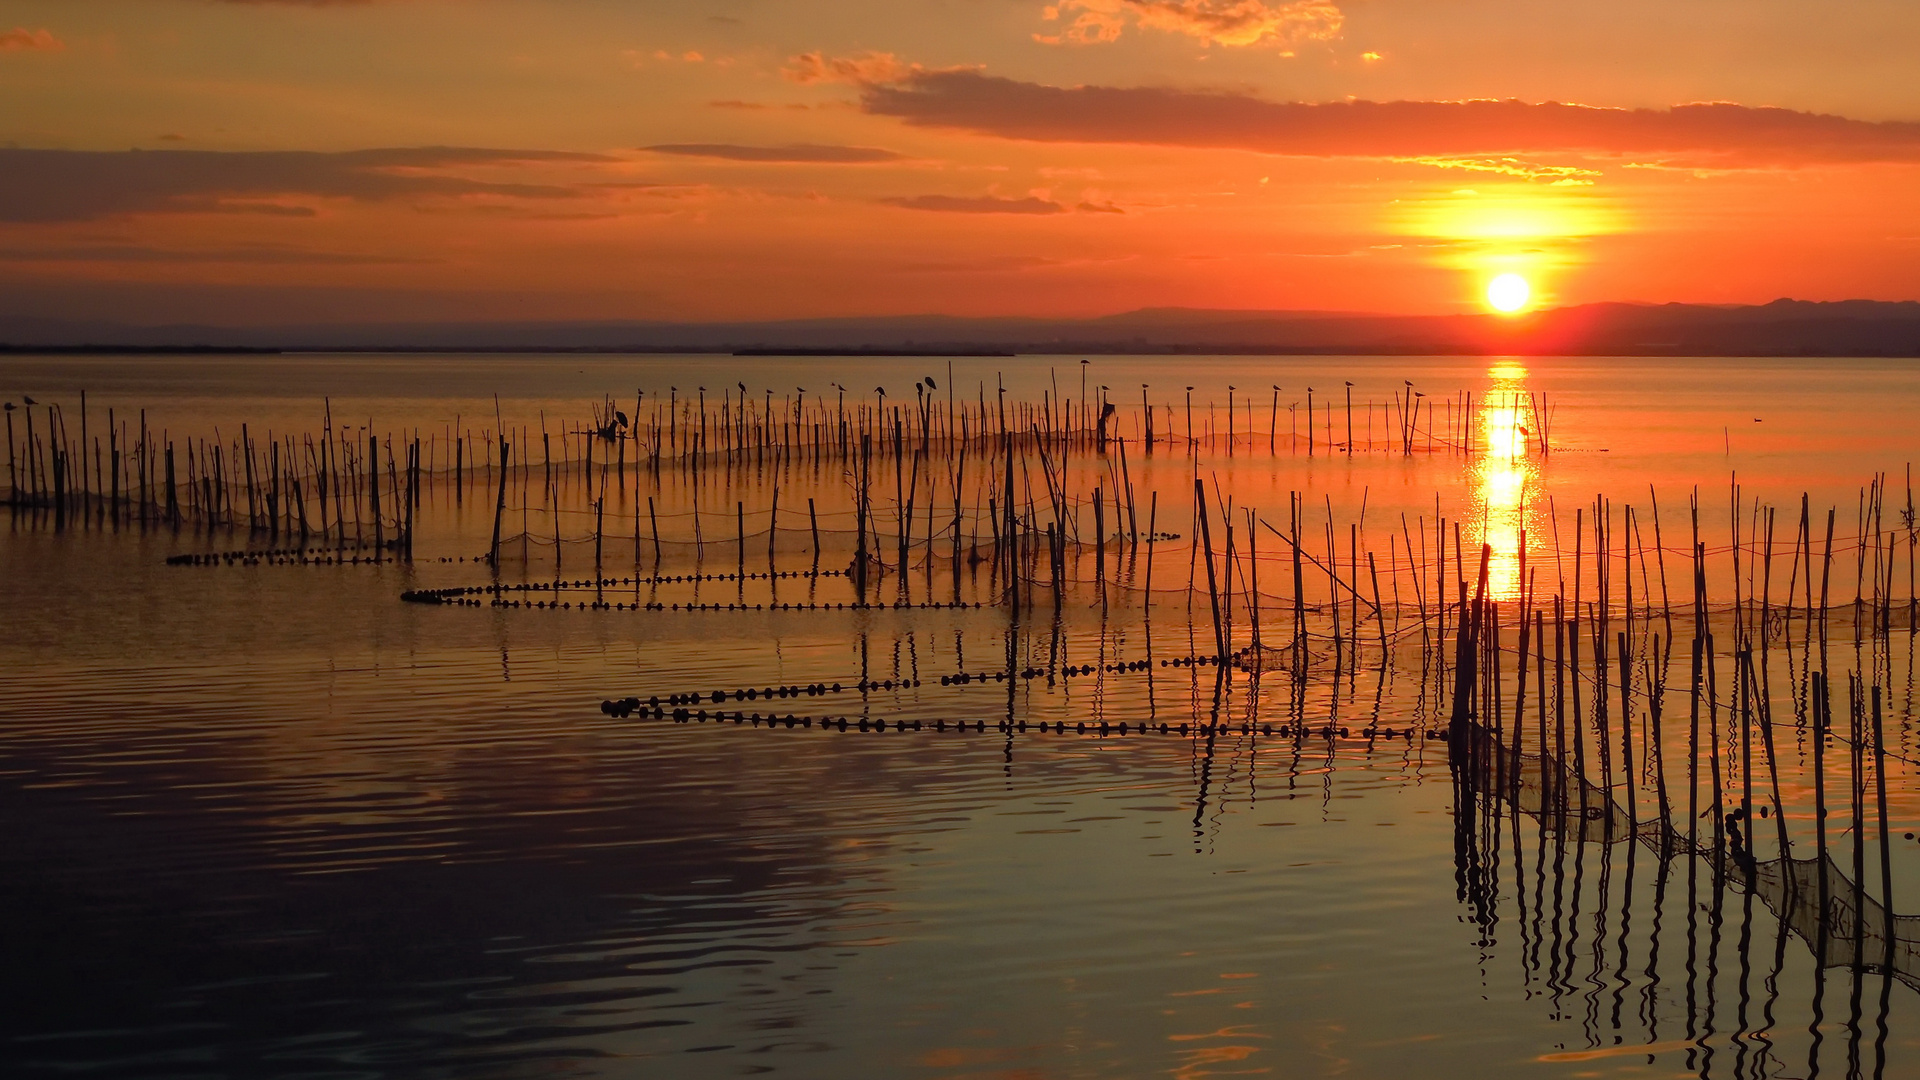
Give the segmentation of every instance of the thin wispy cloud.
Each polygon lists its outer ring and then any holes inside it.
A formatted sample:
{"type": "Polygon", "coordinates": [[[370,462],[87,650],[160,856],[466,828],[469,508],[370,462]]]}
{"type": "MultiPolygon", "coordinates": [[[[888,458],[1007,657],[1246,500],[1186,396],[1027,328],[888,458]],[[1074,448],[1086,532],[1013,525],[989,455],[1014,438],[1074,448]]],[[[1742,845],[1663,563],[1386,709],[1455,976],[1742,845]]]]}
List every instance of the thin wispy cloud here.
{"type": "Polygon", "coordinates": [[[1554,165],[1539,163],[1513,157],[1490,158],[1425,156],[1392,159],[1401,162],[1439,168],[1494,174],[1563,186],[1584,186],[1592,184],[1602,173],[1598,170],[1569,165],[1554,165]]]}
{"type": "Polygon", "coordinates": [[[1047,215],[1066,213],[1068,209],[1059,203],[1033,196],[1015,199],[990,196],[960,197],[941,195],[921,195],[880,200],[884,204],[907,209],[945,213],[1047,215]]]}
{"type": "Polygon", "coordinates": [[[1066,23],[1058,33],[1033,35],[1041,43],[1087,45],[1116,41],[1129,24],[1156,31],[1187,35],[1207,44],[1239,47],[1269,46],[1287,50],[1306,42],[1338,38],[1345,19],[1340,7],[1326,0],[1297,0],[1291,3],[1270,4],[1262,0],[1061,0],[1042,9],[1044,19],[1066,23]]]}
{"type": "Polygon", "coordinates": [[[66,44],[50,31],[44,28],[30,30],[23,27],[17,27],[0,32],[0,52],[65,52],[66,44]]]}
{"type": "Polygon", "coordinates": [[[842,145],[793,144],[783,146],[755,146],[728,144],[659,144],[641,148],[650,152],[669,155],[757,163],[858,164],[893,162],[905,159],[902,155],[885,149],[842,145]]]}
{"type": "Polygon", "coordinates": [[[819,52],[802,53],[792,57],[782,69],[782,75],[790,81],[804,85],[841,83],[851,85],[865,85],[898,82],[928,71],[921,64],[904,62],[892,53],[872,51],[854,56],[830,58],[819,52]]]}

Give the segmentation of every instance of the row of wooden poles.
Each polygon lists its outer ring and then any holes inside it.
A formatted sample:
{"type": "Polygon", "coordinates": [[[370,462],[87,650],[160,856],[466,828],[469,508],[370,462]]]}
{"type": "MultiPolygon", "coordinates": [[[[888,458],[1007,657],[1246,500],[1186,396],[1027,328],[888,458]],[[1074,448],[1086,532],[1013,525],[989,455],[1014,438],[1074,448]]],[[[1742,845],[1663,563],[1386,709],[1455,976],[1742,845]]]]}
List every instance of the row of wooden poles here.
{"type": "MultiPolygon", "coordinates": [[[[121,520],[245,527],[259,534],[328,535],[410,550],[420,493],[437,465],[433,440],[365,437],[335,427],[329,408],[319,437],[253,439],[244,423],[235,441],[186,439],[183,449],[142,422],[133,429],[108,409],[105,440],[92,436],[93,461],[79,457],[63,412],[47,408],[44,442],[28,409],[25,462],[9,452],[14,504],[66,515],[96,511],[121,520]]],[[[970,439],[937,459],[908,438],[898,417],[891,432],[863,434],[853,473],[855,556],[862,573],[905,568],[917,549],[1004,566],[1012,603],[1031,603],[1037,582],[1057,596],[1070,586],[1085,553],[1094,556],[1093,581],[1105,588],[1110,553],[1146,548],[1146,590],[1152,591],[1153,547],[1160,533],[1157,491],[1141,506],[1124,440],[1111,440],[1107,453],[1088,455],[1102,481],[1078,499],[1069,490],[1067,451],[1039,424],[982,448],[970,439]],[[877,506],[873,468],[877,440],[892,459],[892,514],[877,506]],[[977,453],[985,483],[968,484],[968,466],[977,453]]],[[[1244,507],[1245,529],[1237,532],[1232,499],[1196,481],[1193,519],[1225,647],[1240,594],[1256,648],[1263,647],[1260,530],[1279,540],[1293,587],[1295,642],[1304,641],[1307,574],[1325,575],[1337,661],[1357,651],[1364,623],[1371,618],[1384,649],[1397,629],[1404,564],[1424,629],[1429,607],[1445,632],[1444,576],[1425,589],[1428,568],[1443,566],[1449,538],[1457,571],[1461,557],[1461,525],[1435,519],[1430,553],[1425,523],[1415,534],[1402,517],[1399,538],[1389,535],[1385,563],[1394,604],[1383,597],[1377,553],[1362,550],[1365,521],[1351,522],[1344,560],[1329,504],[1322,546],[1302,535],[1304,499],[1292,495],[1285,533],[1244,507]],[[1214,545],[1216,514],[1224,547],[1214,545]],[[1396,612],[1393,632],[1382,613],[1396,612]]],[[[1855,525],[1855,632],[1891,629],[1897,566],[1907,563],[1909,625],[1914,620],[1914,516],[1910,474],[1903,504],[1890,514],[1885,476],[1862,491],[1855,525]]],[[[1736,488],[1732,507],[1735,592],[1744,619],[1755,592],[1755,573],[1769,580],[1774,568],[1774,510],[1741,502],[1736,488]]],[[[1625,591],[1630,603],[1637,560],[1644,608],[1653,609],[1649,553],[1657,560],[1661,607],[1671,610],[1658,504],[1652,503],[1651,547],[1633,506],[1622,512],[1625,591]]],[[[605,504],[611,476],[620,475],[587,441],[577,463],[588,487],[597,564],[606,551],[605,504]]],[[[486,460],[498,483],[491,553],[498,555],[514,443],[504,439],[486,460]]],[[[1815,531],[1804,497],[1791,572],[1808,589],[1815,531]]],[[[556,507],[574,470],[565,454],[543,461],[545,496],[556,507]]],[[[1577,605],[1584,530],[1577,510],[1571,547],[1577,605]]],[[[661,559],[659,514],[648,495],[646,528],[656,563],[661,559]]],[[[642,484],[636,475],[633,504],[635,561],[640,559],[642,484]]],[[[740,560],[746,557],[744,501],[731,506],[740,560]]],[[[766,517],[769,557],[780,522],[777,485],[766,517]]],[[[821,549],[819,512],[809,497],[807,523],[816,557],[821,549]]],[[[458,498],[468,459],[460,439],[452,456],[458,498]]],[[[1612,536],[1613,509],[1596,501],[1593,524],[1612,536]]],[[[1826,513],[1827,560],[1832,558],[1836,512],[1826,513]]],[[[1528,575],[1525,533],[1515,540],[1521,575],[1528,575]]],[[[82,403],[77,445],[87,445],[89,415],[82,403]]],[[[701,542],[698,484],[694,484],[693,534],[701,542]]],[[[531,470],[523,464],[520,473],[524,504],[531,470]]],[[[1198,588],[1190,560],[1188,589],[1198,588]]]]}
{"type": "MultiPolygon", "coordinates": [[[[593,422],[538,431],[539,459],[549,468],[600,464],[624,472],[630,459],[658,471],[665,465],[764,464],[770,461],[850,461],[876,444],[898,455],[1014,443],[1099,451],[1129,440],[1149,454],[1160,448],[1281,450],[1283,439],[1277,387],[1261,426],[1255,399],[1229,387],[1225,410],[1210,400],[1196,410],[1189,387],[1180,407],[1170,402],[1122,406],[1100,389],[1091,401],[1045,393],[1041,402],[1008,401],[998,388],[991,406],[981,383],[974,403],[938,393],[931,377],[916,382],[914,404],[890,404],[878,387],[872,399],[786,394],[782,400],[725,389],[716,403],[702,390],[691,396],[637,394],[631,419],[608,398],[592,407],[593,422]]],[[[248,504],[244,523],[257,530],[296,529],[305,510],[305,532],[325,532],[343,522],[349,495],[372,517],[382,443],[390,467],[396,446],[418,446],[423,476],[451,475],[460,491],[472,472],[493,473],[511,458],[529,463],[536,433],[525,426],[473,429],[457,420],[441,432],[410,431],[376,440],[368,430],[335,428],[329,406],[319,434],[254,437],[243,423],[238,437],[182,437],[149,430],[143,408],[136,422],[111,407],[101,431],[81,392],[76,423],[58,404],[8,409],[8,503],[66,514],[102,508],[132,522],[239,525],[241,492],[248,504]]],[[[1351,384],[1340,401],[1289,403],[1284,445],[1289,452],[1477,452],[1484,402],[1468,391],[1435,401],[1408,385],[1385,401],[1353,401],[1351,384]]],[[[1506,400],[1522,443],[1547,453],[1553,408],[1539,393],[1506,400]]],[[[386,485],[390,505],[399,505],[391,474],[386,485]]]]}
{"type": "Polygon", "coordinates": [[[323,536],[403,557],[411,557],[416,516],[429,475],[419,437],[400,441],[336,428],[329,411],[319,435],[255,438],[244,422],[236,439],[173,437],[149,428],[145,410],[139,410],[137,424],[107,408],[105,432],[89,436],[90,417],[83,392],[76,426],[58,405],[47,406],[39,429],[29,406],[16,443],[14,410],[7,410],[9,507],[50,517],[58,528],[73,520],[212,530],[243,528],[258,536],[323,536]]]}
{"type": "MultiPolygon", "coordinates": [[[[1421,452],[1476,453],[1487,449],[1482,415],[1491,404],[1512,418],[1510,444],[1526,452],[1550,453],[1554,406],[1543,392],[1498,391],[1491,401],[1468,390],[1436,400],[1415,389],[1409,379],[1382,400],[1367,397],[1356,403],[1348,380],[1337,399],[1305,387],[1304,400],[1288,399],[1283,426],[1281,388],[1275,385],[1267,400],[1229,385],[1225,406],[1209,398],[1196,407],[1190,385],[1179,401],[1152,402],[1145,383],[1137,406],[1100,387],[1077,398],[1061,396],[1057,384],[1037,402],[1007,401],[1003,385],[990,400],[981,381],[971,402],[953,395],[950,372],[946,399],[931,376],[914,383],[915,403],[889,403],[883,387],[848,401],[846,388],[833,384],[838,396],[746,391],[723,387],[715,404],[704,387],[684,397],[676,386],[664,398],[637,393],[631,418],[609,398],[594,409],[594,425],[567,433],[633,443],[633,456],[657,468],[663,460],[690,462],[815,458],[851,459],[868,438],[926,449],[1027,438],[1069,448],[1105,449],[1112,440],[1127,439],[1151,455],[1157,448],[1216,449],[1231,454],[1242,448],[1294,453],[1421,452]]],[[[614,451],[624,463],[625,446],[614,451]]]]}
{"type": "MultiPolygon", "coordinates": [[[[1886,739],[1880,646],[1894,601],[1877,574],[1856,602],[1855,641],[1863,623],[1875,637],[1870,671],[1846,675],[1846,713],[1837,721],[1829,660],[1832,513],[1823,543],[1803,500],[1786,594],[1778,603],[1771,589],[1771,536],[1758,552],[1763,565],[1758,595],[1737,596],[1719,621],[1731,621],[1731,642],[1720,640],[1707,594],[1707,548],[1698,539],[1696,506],[1691,609],[1680,611],[1687,639],[1685,798],[1674,798],[1674,768],[1666,761],[1669,681],[1674,658],[1675,609],[1666,603],[1651,620],[1629,600],[1616,610],[1610,601],[1611,572],[1596,575],[1598,596],[1583,616],[1578,598],[1521,596],[1510,615],[1487,594],[1490,547],[1482,546],[1475,584],[1458,579],[1459,616],[1453,638],[1449,704],[1449,736],[1459,807],[1473,806],[1476,796],[1495,797],[1585,840],[1641,842],[1668,857],[1682,851],[1731,862],[1753,889],[1770,888],[1783,915],[1802,905],[1819,911],[1820,935],[1843,932],[1853,937],[1852,964],[1917,977],[1910,951],[1920,933],[1894,916],[1887,783],[1890,753],[1886,739]],[[1812,855],[1797,855],[1781,784],[1776,730],[1784,725],[1811,743],[1812,855]],[[1837,832],[1830,826],[1829,756],[1835,741],[1844,749],[1849,823],[1837,832]],[[1770,662],[1783,647],[1793,680],[1795,721],[1776,718],[1770,662]],[[1880,894],[1876,911],[1864,901],[1870,816],[1877,823],[1880,894]],[[1837,869],[1836,844],[1850,843],[1851,874],[1837,869]],[[1793,670],[1795,615],[1800,615],[1799,670],[1793,670]],[[1656,813],[1648,820],[1637,809],[1650,796],[1656,813]]],[[[1890,549],[1869,543],[1858,558],[1862,569],[1882,565],[1890,549]]],[[[1754,554],[1737,541],[1729,550],[1735,563],[1754,554]]],[[[1456,828],[1472,828],[1473,814],[1459,813],[1456,828]]]]}
{"type": "MultiPolygon", "coordinates": [[[[1667,819],[1628,831],[1620,817],[1601,809],[1591,817],[1585,811],[1610,803],[1605,793],[1583,785],[1573,805],[1555,808],[1538,788],[1568,774],[1550,752],[1524,755],[1478,724],[1452,743],[1456,896],[1488,941],[1519,931],[1516,954],[1530,974],[1540,975],[1557,1019],[1582,1019],[1588,1048],[1618,1043],[1634,1021],[1626,1008],[1632,971],[1644,985],[1638,1017],[1642,1034],[1625,1034],[1626,1042],[1673,1045],[1684,1034],[1688,1069],[1710,1068],[1713,1052],[1703,1037],[1719,1032],[1754,1063],[1735,1075],[1819,1075],[1827,968],[1844,966],[1854,973],[1846,1057],[1859,1065],[1862,1051],[1862,979],[1872,971],[1881,975],[1875,1060],[1884,1064],[1890,996],[1895,979],[1920,987],[1913,946],[1920,940],[1920,919],[1894,914],[1889,875],[1894,828],[1887,812],[1881,688],[1848,677],[1848,811],[1829,837],[1825,821],[1830,799],[1823,770],[1818,774],[1816,856],[1759,860],[1748,837],[1706,850],[1687,823],[1667,819]],[[1789,935],[1799,934],[1813,959],[1810,1042],[1804,1071],[1784,1072],[1778,1036],[1769,1037],[1781,991],[1806,982],[1782,979],[1789,935]],[[1652,850],[1651,919],[1635,919],[1636,863],[1643,848],[1652,850]],[[1654,990],[1666,980],[1685,987],[1677,1030],[1664,1030],[1654,990]],[[1715,996],[1721,974],[1737,974],[1735,1030],[1725,1031],[1727,1004],[1715,996]],[[1750,978],[1756,978],[1764,995],[1757,1031],[1749,1024],[1750,978]],[[1776,924],[1771,934],[1756,933],[1755,898],[1772,911],[1776,924]],[[1591,941],[1591,971],[1577,977],[1576,941],[1591,941]],[[1739,963],[1721,968],[1714,963],[1723,943],[1737,943],[1739,963]],[[1865,869],[1877,852],[1880,888],[1870,888],[1865,869]],[[1584,990],[1588,1009],[1562,1009],[1563,1000],[1584,990]],[[1670,888],[1678,883],[1678,921],[1668,906],[1670,888]],[[1598,1005],[1607,986],[1612,987],[1612,1015],[1598,1005]],[[1662,941],[1664,933],[1681,935],[1679,954],[1662,941]],[[1869,793],[1863,748],[1870,746],[1873,760],[1869,793]],[[1723,919],[1734,914],[1737,932],[1723,934],[1723,919]],[[1878,822],[1878,843],[1867,839],[1869,819],[1878,822]],[[1662,959],[1685,973],[1662,974],[1662,959]],[[1502,899],[1512,904],[1513,916],[1502,917],[1502,899]],[[1695,991],[1702,974],[1706,980],[1704,999],[1695,991]],[[1744,897],[1726,911],[1728,895],[1744,897]]],[[[1815,672],[1813,724],[1833,725],[1825,677],[1815,672]]],[[[1736,809],[1732,830],[1767,829],[1766,813],[1758,821],[1736,809]]]]}
{"type": "MultiPolygon", "coordinates": [[[[1888,522],[1888,477],[1879,473],[1861,492],[1853,536],[1836,536],[1837,509],[1828,509],[1822,521],[1803,493],[1790,551],[1778,535],[1776,508],[1745,499],[1737,481],[1729,486],[1730,541],[1709,551],[1700,530],[1701,498],[1697,488],[1689,500],[1691,539],[1685,549],[1665,544],[1658,502],[1650,490],[1650,529],[1636,508],[1601,497],[1573,512],[1571,537],[1562,537],[1557,510],[1550,512],[1552,558],[1529,562],[1530,543],[1524,528],[1513,539],[1513,591],[1527,610],[1539,609],[1543,573],[1552,579],[1559,622],[1573,630],[1585,619],[1594,635],[1594,655],[1606,659],[1614,627],[1638,640],[1674,641],[1676,607],[1669,575],[1669,554],[1690,557],[1703,597],[1709,575],[1730,582],[1732,628],[1742,642],[1758,641],[1761,651],[1796,618],[1827,636],[1836,588],[1851,576],[1851,643],[1889,637],[1900,612],[1907,629],[1920,628],[1920,589],[1915,586],[1920,530],[1915,527],[1909,469],[1905,506],[1888,522]],[[1727,557],[1721,575],[1709,573],[1709,554],[1727,557]],[[1904,565],[1906,590],[1897,587],[1904,565]]],[[[1318,544],[1306,537],[1304,496],[1292,493],[1286,531],[1273,527],[1254,508],[1243,508],[1245,529],[1235,532],[1230,498],[1196,480],[1193,504],[1199,539],[1193,553],[1206,559],[1205,585],[1220,658],[1247,667],[1285,666],[1303,676],[1315,638],[1330,642],[1336,672],[1354,672],[1364,643],[1375,636],[1383,658],[1410,632],[1418,632],[1435,679],[1443,682],[1451,666],[1436,645],[1457,627],[1468,598],[1450,596],[1449,579],[1464,589],[1468,580],[1461,524],[1438,517],[1414,531],[1402,516],[1398,537],[1390,533],[1384,564],[1367,548],[1361,521],[1339,528],[1329,503],[1318,544]],[[1265,573],[1291,581],[1291,595],[1271,596],[1260,587],[1263,563],[1274,564],[1265,573]],[[1262,530],[1281,543],[1279,555],[1261,556],[1255,543],[1262,530]],[[1326,580],[1317,606],[1309,601],[1311,576],[1326,580]],[[1274,614],[1291,617],[1291,626],[1269,627],[1274,614]],[[1216,543],[1210,519],[1220,520],[1223,543],[1216,543]],[[1418,617],[1411,631],[1402,622],[1409,611],[1418,617]],[[1412,605],[1402,595],[1402,580],[1410,586],[1412,605]],[[1343,553],[1337,541],[1344,530],[1348,543],[1343,553]],[[1383,596],[1382,565],[1390,586],[1383,596]]],[[[1190,573],[1189,595],[1199,595],[1190,573]]]]}
{"type": "MultiPolygon", "coordinates": [[[[1066,586],[1069,555],[1092,547],[1101,582],[1108,553],[1146,547],[1149,589],[1159,493],[1150,492],[1144,509],[1129,468],[1128,439],[1108,424],[1115,411],[1102,401],[1096,424],[1069,399],[1060,405],[997,402],[990,413],[982,388],[977,411],[954,401],[940,402],[929,379],[919,384],[913,409],[823,403],[797,458],[792,433],[806,432],[804,402],[795,402],[795,423],[779,422],[770,394],[764,404],[725,390],[710,431],[708,401],[672,398],[644,424],[635,425],[608,399],[595,408],[596,428],[580,431],[579,473],[586,481],[596,568],[608,547],[605,507],[612,477],[625,475],[625,439],[630,433],[657,484],[662,447],[690,469],[703,462],[762,471],[848,454],[854,492],[855,567],[863,585],[868,576],[905,568],[918,545],[930,561],[943,540],[955,562],[1005,564],[1007,582],[1024,582],[1029,595],[1040,574],[1020,571],[1044,557],[1055,594],[1066,586]],[[873,463],[877,453],[892,458],[894,507],[888,516],[876,505],[873,463]],[[1076,452],[1104,476],[1091,492],[1076,497],[1069,489],[1069,469],[1076,452]],[[984,456],[983,481],[968,488],[968,463],[984,456]],[[882,540],[882,524],[891,524],[891,543],[882,540]],[[594,444],[603,444],[597,467],[594,444]]],[[[1548,449],[1551,408],[1540,395],[1514,395],[1504,412],[1510,431],[1492,450],[1471,434],[1481,424],[1474,397],[1466,393],[1445,415],[1465,435],[1445,445],[1513,455],[1548,449]]],[[[636,475],[631,499],[635,562],[648,535],[656,564],[661,559],[660,513],[636,475]]],[[[564,438],[559,470],[553,466],[552,440],[543,423],[539,443],[543,460],[542,496],[550,508],[559,506],[573,475],[564,438]]],[[[1421,400],[1408,388],[1394,441],[1411,452],[1423,432],[1415,420],[1421,400]]],[[[529,467],[521,455],[522,551],[531,538],[529,467]]],[[[746,504],[739,500],[731,508],[739,560],[747,556],[746,504]]],[[[692,483],[691,540],[698,551],[706,543],[697,482],[692,483]]],[[[778,487],[765,514],[769,557],[780,526],[778,487]]],[[[568,541],[556,508],[547,534],[557,563],[568,541]]],[[[490,555],[497,562],[507,503],[502,482],[490,555]]],[[[819,510],[809,497],[807,523],[817,558],[820,548],[819,510]]],[[[1149,408],[1143,408],[1145,447],[1156,445],[1149,408]]],[[[511,440],[501,440],[497,461],[513,459],[511,440]]]]}

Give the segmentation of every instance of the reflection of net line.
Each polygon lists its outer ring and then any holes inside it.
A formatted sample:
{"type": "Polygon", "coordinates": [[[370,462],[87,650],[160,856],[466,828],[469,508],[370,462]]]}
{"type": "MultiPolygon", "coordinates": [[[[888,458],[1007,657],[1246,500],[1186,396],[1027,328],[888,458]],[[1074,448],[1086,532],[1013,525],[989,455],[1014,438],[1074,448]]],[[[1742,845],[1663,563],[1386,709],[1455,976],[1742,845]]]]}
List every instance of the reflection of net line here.
{"type": "Polygon", "coordinates": [[[1469,723],[1464,748],[1459,738],[1449,740],[1449,754],[1473,791],[1490,794],[1539,822],[1543,835],[1559,835],[1578,843],[1615,843],[1634,839],[1666,861],[1678,853],[1707,860],[1724,880],[1759,897],[1780,920],[1805,941],[1818,964],[1888,974],[1920,992],[1920,916],[1894,914],[1850,879],[1829,854],[1807,859],[1784,857],[1758,862],[1694,842],[1674,829],[1668,820],[1638,821],[1603,788],[1586,780],[1548,752],[1515,753],[1484,725],[1469,723]]]}

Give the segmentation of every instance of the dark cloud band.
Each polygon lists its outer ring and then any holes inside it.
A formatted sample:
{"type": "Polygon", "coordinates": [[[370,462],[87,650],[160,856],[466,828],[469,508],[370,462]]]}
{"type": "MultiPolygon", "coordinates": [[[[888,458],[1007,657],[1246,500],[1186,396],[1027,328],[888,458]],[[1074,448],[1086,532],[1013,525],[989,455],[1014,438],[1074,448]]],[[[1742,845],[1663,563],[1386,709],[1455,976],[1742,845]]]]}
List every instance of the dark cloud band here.
{"type": "Polygon", "coordinates": [[[517,198],[570,198],[579,193],[576,188],[544,184],[500,183],[456,174],[455,169],[543,162],[590,164],[612,161],[602,156],[545,151],[428,147],[335,152],[95,151],[0,149],[0,222],[78,221],[129,213],[203,211],[231,208],[231,201],[303,196],[373,200],[426,196],[492,195],[517,198]]]}
{"type": "Polygon", "coordinates": [[[1681,105],[1666,109],[1613,109],[1553,102],[1533,103],[1511,100],[1279,103],[1243,94],[1153,88],[1059,87],[994,77],[970,70],[916,71],[895,82],[862,85],[861,106],[869,114],[899,118],[909,124],[1022,140],[1246,149],[1271,154],[1324,157],[1402,157],[1550,152],[1652,158],[1699,165],[1751,166],[1920,161],[1920,123],[1861,121],[1838,116],[1724,103],[1681,105]]]}

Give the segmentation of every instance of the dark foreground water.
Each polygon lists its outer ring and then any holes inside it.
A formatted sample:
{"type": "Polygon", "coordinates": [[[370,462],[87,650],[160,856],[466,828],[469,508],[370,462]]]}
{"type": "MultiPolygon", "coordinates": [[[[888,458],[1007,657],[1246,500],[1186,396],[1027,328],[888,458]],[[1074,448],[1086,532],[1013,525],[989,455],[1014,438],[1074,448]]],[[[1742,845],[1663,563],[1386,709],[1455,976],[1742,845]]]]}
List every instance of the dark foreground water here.
{"type": "MultiPolygon", "coordinates": [[[[168,553],[241,547],[247,540],[0,521],[0,823],[1,1061],[8,1076],[710,1077],[1700,1076],[1920,1076],[1920,993],[1901,979],[1815,963],[1819,945],[1784,924],[1727,861],[1573,837],[1490,799],[1461,809],[1417,656],[1389,674],[1317,682],[1305,701],[1239,676],[1218,699],[1212,673],[1157,661],[1211,651],[1184,604],[1071,595],[1065,611],[646,612],[440,608],[397,603],[403,588],[483,581],[472,564],[165,567],[168,553]],[[737,708],[854,719],[850,730],[610,718],[604,697],[865,679],[922,684],[737,708]],[[1040,679],[939,686],[939,675],[1011,666],[1048,669],[1040,679]],[[1261,735],[1291,720],[1332,721],[1347,735],[1261,735]],[[1064,667],[1152,659],[1146,671],[1064,676],[1064,667]],[[1157,735],[1158,724],[1230,722],[1223,734],[1157,735]]],[[[1897,911],[1920,908],[1911,682],[1914,639],[1904,628],[1857,654],[1840,630],[1833,669],[1855,665],[1887,690],[1892,887],[1897,911]]],[[[1780,762],[1797,844],[1811,834],[1803,683],[1785,649],[1778,661],[1780,762]]],[[[1454,461],[1398,481],[1462,496],[1484,488],[1485,475],[1454,461]]],[[[1842,466],[1781,451],[1754,484],[1801,485],[1842,466]]],[[[448,521],[433,556],[470,552],[475,525],[443,506],[448,521]]],[[[1878,824],[1861,833],[1869,888],[1880,895],[1878,824]]],[[[1846,807],[1832,816],[1836,858],[1851,865],[1846,807]]],[[[1307,486],[1268,462],[1249,484],[1307,486]]],[[[1572,465],[1576,495],[1585,499],[1604,469],[1572,465]]],[[[1904,462],[1860,453],[1859,478],[1904,462]]]]}

